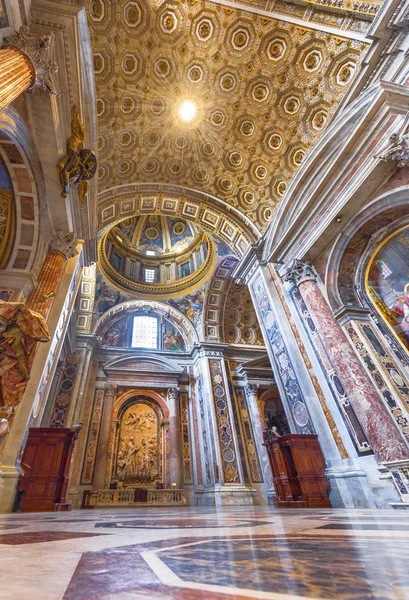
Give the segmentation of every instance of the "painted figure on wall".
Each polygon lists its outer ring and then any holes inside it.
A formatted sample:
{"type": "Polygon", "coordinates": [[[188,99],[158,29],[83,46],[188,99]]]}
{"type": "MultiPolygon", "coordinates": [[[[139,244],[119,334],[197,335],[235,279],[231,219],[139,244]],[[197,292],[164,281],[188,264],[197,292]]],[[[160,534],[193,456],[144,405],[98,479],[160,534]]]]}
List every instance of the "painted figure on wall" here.
{"type": "Polygon", "coordinates": [[[114,306],[125,300],[125,297],[121,295],[119,291],[114,289],[105,282],[101,274],[98,272],[96,279],[96,291],[95,304],[99,313],[105,312],[114,306]]]}
{"type": "Polygon", "coordinates": [[[24,393],[29,378],[34,355],[33,351],[37,341],[47,342],[50,338],[48,328],[44,318],[39,314],[30,310],[23,303],[1,302],[0,307],[0,402],[0,407],[14,408],[20,401],[24,393]]]}
{"type": "Polygon", "coordinates": [[[409,351],[409,228],[405,228],[389,238],[377,251],[372,258],[368,271],[367,286],[367,291],[375,307],[399,339],[405,348],[409,351]]]}
{"type": "Polygon", "coordinates": [[[199,290],[193,294],[189,294],[182,298],[181,299],[171,300],[168,301],[171,305],[179,310],[189,318],[192,323],[197,324],[201,321],[203,306],[204,299],[203,292],[199,290]]]}
{"type": "Polygon", "coordinates": [[[170,325],[167,321],[166,323],[164,337],[164,349],[171,351],[185,351],[185,345],[184,340],[182,336],[176,328],[170,325]]]}
{"type": "Polygon", "coordinates": [[[126,347],[128,344],[128,338],[127,334],[129,325],[129,318],[122,318],[111,326],[107,331],[104,336],[102,344],[117,347],[126,347]]]}

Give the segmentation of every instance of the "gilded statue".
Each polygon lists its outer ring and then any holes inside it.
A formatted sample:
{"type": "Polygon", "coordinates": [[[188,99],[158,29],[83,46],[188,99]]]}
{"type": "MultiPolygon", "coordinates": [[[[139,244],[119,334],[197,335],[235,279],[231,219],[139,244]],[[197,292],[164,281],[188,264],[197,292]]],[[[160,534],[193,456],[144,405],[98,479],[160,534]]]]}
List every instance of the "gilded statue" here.
{"type": "Polygon", "coordinates": [[[71,115],[71,134],[67,144],[67,154],[57,163],[57,167],[60,172],[60,177],[63,189],[61,196],[64,198],[68,196],[70,187],[75,186],[78,190],[78,194],[80,202],[84,202],[88,187],[88,181],[94,177],[97,167],[97,160],[93,151],[84,147],[86,132],[79,113],[75,105],[73,105],[71,115]]]}
{"type": "Polygon", "coordinates": [[[0,302],[0,407],[4,409],[13,409],[20,401],[24,393],[29,378],[34,355],[34,349],[37,341],[45,342],[49,341],[50,337],[47,325],[42,315],[30,310],[25,304],[16,302],[0,302]]]}

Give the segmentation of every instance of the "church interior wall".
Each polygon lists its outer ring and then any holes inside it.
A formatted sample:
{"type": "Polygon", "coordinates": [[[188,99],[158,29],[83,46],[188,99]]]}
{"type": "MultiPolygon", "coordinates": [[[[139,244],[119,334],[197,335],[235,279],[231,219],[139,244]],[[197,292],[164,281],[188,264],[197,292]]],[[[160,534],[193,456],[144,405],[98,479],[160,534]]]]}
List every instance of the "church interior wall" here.
{"type": "MultiPolygon", "coordinates": [[[[248,170],[241,167],[247,139],[242,116],[226,113],[241,147],[234,157],[223,154],[210,172],[199,164],[178,174],[139,154],[153,134],[138,120],[141,147],[135,150],[135,177],[129,173],[129,155],[119,164],[109,132],[111,125],[122,145],[132,132],[125,97],[108,108],[107,75],[112,75],[111,46],[105,59],[100,44],[112,34],[100,22],[99,8],[61,2],[25,3],[33,34],[51,36],[52,57],[59,69],[49,69],[48,92],[22,95],[0,114],[0,199],[6,215],[5,246],[0,246],[0,302],[22,302],[42,316],[50,337],[37,345],[27,386],[13,406],[0,407],[8,429],[2,439],[1,475],[5,482],[0,509],[10,511],[21,467],[20,461],[30,427],[68,428],[82,422],[71,467],[68,498],[76,509],[99,498],[109,504],[114,492],[158,495],[177,491],[190,506],[273,505],[276,493],[263,438],[265,426],[278,428],[278,434],[317,434],[326,463],[333,507],[385,507],[401,501],[390,472],[390,463],[409,459],[409,345],[402,343],[409,301],[403,285],[395,289],[396,303],[381,308],[370,294],[366,274],[385,238],[407,227],[408,159],[394,156],[407,147],[408,68],[400,53],[392,64],[379,59],[383,31],[395,48],[407,49],[406,35],[391,24],[402,12],[393,0],[394,11],[370,26],[368,19],[337,42],[344,50],[334,47],[331,26],[320,32],[309,67],[293,47],[299,32],[289,22],[285,36],[303,83],[313,86],[316,61],[326,60],[326,101],[303,98],[304,140],[298,139],[297,118],[283,106],[279,109],[291,125],[281,127],[282,159],[262,135],[248,158],[248,170]],[[60,162],[89,147],[98,163],[98,175],[62,189],[60,162]],[[151,348],[132,344],[134,317],[155,317],[159,334],[151,348]],[[121,256],[114,254],[118,237],[134,217],[147,226],[121,242],[121,256]],[[130,256],[138,255],[138,286],[124,285],[132,279],[130,256]],[[347,378],[343,362],[335,357],[341,347],[349,357],[351,374],[347,378]],[[373,35],[373,50],[362,60],[370,41],[362,33],[367,26],[373,35]],[[277,171],[268,187],[263,187],[269,164],[277,171]],[[209,266],[199,282],[194,278],[207,257],[209,266]],[[177,234],[172,227],[179,222],[193,235],[177,234]],[[309,301],[331,312],[321,319],[309,301]],[[379,405],[379,430],[374,430],[376,401],[379,405]],[[364,392],[372,410],[362,409],[364,392]],[[333,331],[333,344],[328,344],[328,330],[333,331]],[[109,237],[106,254],[100,249],[109,237]]],[[[264,81],[246,82],[250,125],[263,128],[259,105],[272,91],[264,81]]],[[[220,52],[224,59],[231,51],[236,15],[226,11],[226,44],[220,52]]],[[[17,30],[21,16],[5,2],[11,17],[0,38],[17,30]]],[[[264,23],[257,12],[251,12],[267,41],[274,28],[269,18],[264,23]]],[[[156,91],[162,80],[155,69],[146,75],[156,91]]],[[[130,82],[126,57],[121,63],[121,82],[130,82]]],[[[317,24],[312,24],[307,41],[314,45],[317,24]]],[[[213,126],[230,135],[213,114],[213,126]]],[[[129,14],[123,24],[124,38],[129,35],[129,14]]],[[[157,36],[162,25],[159,17],[154,25],[157,36]]],[[[256,42],[252,25],[248,37],[256,42]]]]}

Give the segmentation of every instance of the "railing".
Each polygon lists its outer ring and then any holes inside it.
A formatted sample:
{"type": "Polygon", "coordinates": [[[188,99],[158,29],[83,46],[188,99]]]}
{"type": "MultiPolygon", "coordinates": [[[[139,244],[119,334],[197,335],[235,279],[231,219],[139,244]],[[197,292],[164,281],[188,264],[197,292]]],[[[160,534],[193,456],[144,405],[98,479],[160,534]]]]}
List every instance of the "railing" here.
{"type": "Polygon", "coordinates": [[[186,504],[186,500],[183,494],[183,490],[177,489],[151,490],[147,489],[147,496],[146,501],[141,502],[140,499],[135,500],[135,489],[129,489],[106,490],[95,491],[88,493],[84,499],[83,505],[85,508],[102,507],[106,506],[113,507],[118,507],[142,505],[182,505],[186,504]]]}

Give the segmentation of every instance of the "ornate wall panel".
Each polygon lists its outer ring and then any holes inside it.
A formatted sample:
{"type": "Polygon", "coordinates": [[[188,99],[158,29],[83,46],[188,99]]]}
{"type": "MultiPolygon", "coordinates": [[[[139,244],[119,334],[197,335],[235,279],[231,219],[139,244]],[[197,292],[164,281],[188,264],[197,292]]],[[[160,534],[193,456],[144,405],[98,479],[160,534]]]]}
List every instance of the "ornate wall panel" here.
{"type": "Polygon", "coordinates": [[[237,452],[231,420],[231,416],[228,401],[225,379],[223,369],[223,361],[218,359],[209,359],[209,368],[210,372],[214,405],[216,417],[216,421],[217,433],[219,441],[222,461],[223,477],[225,483],[240,483],[240,476],[237,459],[237,452]]]}
{"type": "Polygon", "coordinates": [[[189,399],[188,392],[180,392],[180,413],[181,443],[182,456],[183,478],[183,482],[190,485],[193,481],[192,474],[192,465],[189,424],[189,406],[188,408],[189,399]]]}
{"type": "Polygon", "coordinates": [[[95,392],[93,409],[90,422],[87,442],[86,445],[84,460],[80,483],[83,485],[92,484],[93,480],[96,456],[102,415],[102,411],[104,402],[104,389],[97,389],[95,392]]]}
{"type": "Polygon", "coordinates": [[[345,325],[346,332],[350,339],[371,379],[374,381],[376,388],[383,399],[384,403],[392,418],[406,439],[409,440],[409,417],[407,409],[409,402],[409,387],[397,369],[395,363],[390,361],[385,346],[378,341],[379,345],[373,345],[376,337],[373,330],[369,324],[364,322],[359,324],[355,321],[351,321],[345,325]],[[381,363],[384,373],[378,368],[371,356],[368,346],[377,353],[377,362],[381,363]],[[371,338],[371,345],[369,345],[369,338],[371,338]],[[383,352],[387,356],[382,356],[383,352]]]}
{"type": "Polygon", "coordinates": [[[74,389],[77,372],[79,365],[79,361],[81,356],[80,352],[75,352],[67,355],[64,368],[61,375],[57,393],[51,413],[49,426],[58,428],[66,426],[66,420],[70,405],[73,400],[72,396],[74,389]]]}
{"type": "Polygon", "coordinates": [[[262,276],[258,275],[252,283],[251,286],[253,294],[254,302],[260,312],[261,319],[260,320],[265,330],[266,336],[271,345],[271,349],[283,388],[283,391],[294,420],[297,429],[297,433],[308,434],[316,433],[305,401],[304,396],[285,344],[281,331],[274,314],[269,296],[266,290],[262,276]]]}

